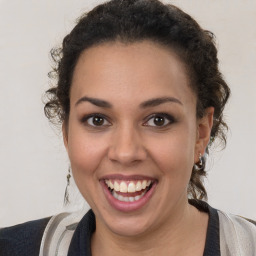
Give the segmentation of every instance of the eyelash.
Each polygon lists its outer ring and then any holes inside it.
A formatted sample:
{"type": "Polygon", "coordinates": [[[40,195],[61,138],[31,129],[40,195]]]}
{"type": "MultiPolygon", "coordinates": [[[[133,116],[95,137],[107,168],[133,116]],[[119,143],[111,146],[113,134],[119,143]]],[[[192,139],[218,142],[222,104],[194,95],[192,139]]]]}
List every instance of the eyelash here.
{"type": "MultiPolygon", "coordinates": [[[[174,117],[166,113],[155,113],[145,118],[146,121],[143,122],[143,126],[153,127],[160,128],[158,129],[164,128],[168,126],[176,121],[174,117]],[[157,126],[159,125],[149,125],[149,121],[151,120],[155,121],[155,118],[162,118],[164,122],[163,125],[157,126]]],[[[102,127],[111,126],[111,123],[109,122],[107,117],[103,115],[98,113],[94,113],[94,114],[87,115],[81,119],[81,122],[86,124],[87,126],[91,127],[100,128],[102,127]],[[92,123],[93,122],[93,118],[99,118],[103,120],[103,124],[101,125],[96,125],[92,123]],[[92,122],[90,124],[89,121],[92,117],[92,122]],[[107,121],[107,125],[106,123],[107,121]]]]}
{"type": "MultiPolygon", "coordinates": [[[[107,117],[101,114],[97,113],[93,114],[87,115],[86,116],[82,118],[81,122],[86,124],[88,126],[98,128],[108,126],[112,125],[111,124],[107,119],[108,119],[107,117]],[[92,119],[95,118],[99,118],[103,119],[103,123],[104,121],[103,125],[100,125],[98,126],[92,123],[90,125],[89,121],[92,117],[92,119]],[[106,122],[109,124],[104,124],[106,122]]],[[[93,123],[93,120],[92,121],[93,123]]]]}
{"type": "Polygon", "coordinates": [[[156,113],[152,115],[150,115],[150,116],[146,118],[146,122],[143,123],[144,126],[154,127],[159,128],[159,129],[164,128],[168,126],[176,121],[174,117],[166,113],[156,113]],[[163,118],[164,120],[164,124],[160,126],[156,125],[148,125],[149,121],[152,119],[154,123],[155,119],[156,118],[163,118]]]}

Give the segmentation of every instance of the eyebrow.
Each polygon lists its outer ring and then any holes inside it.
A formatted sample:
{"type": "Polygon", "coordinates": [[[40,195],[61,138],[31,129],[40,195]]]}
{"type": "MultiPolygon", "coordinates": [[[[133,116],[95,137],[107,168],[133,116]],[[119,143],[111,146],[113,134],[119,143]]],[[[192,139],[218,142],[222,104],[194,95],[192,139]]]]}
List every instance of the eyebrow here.
{"type": "MultiPolygon", "coordinates": [[[[154,107],[168,102],[177,103],[181,105],[183,105],[181,101],[176,98],[172,97],[161,97],[159,98],[154,98],[141,103],[139,106],[142,108],[154,107]]],[[[90,102],[90,103],[99,107],[106,108],[112,108],[112,104],[104,100],[99,99],[90,97],[84,96],[77,101],[75,105],[76,106],[82,103],[83,102],[90,102]]]]}
{"type": "Polygon", "coordinates": [[[76,106],[83,102],[89,102],[99,107],[106,108],[110,108],[113,106],[110,103],[104,100],[94,98],[86,97],[86,96],[81,98],[76,102],[75,106],[76,106]]]}
{"type": "Polygon", "coordinates": [[[156,98],[148,100],[140,104],[140,106],[141,108],[154,107],[168,102],[177,103],[181,105],[183,105],[181,101],[176,98],[172,97],[159,97],[161,98],[156,98]]]}

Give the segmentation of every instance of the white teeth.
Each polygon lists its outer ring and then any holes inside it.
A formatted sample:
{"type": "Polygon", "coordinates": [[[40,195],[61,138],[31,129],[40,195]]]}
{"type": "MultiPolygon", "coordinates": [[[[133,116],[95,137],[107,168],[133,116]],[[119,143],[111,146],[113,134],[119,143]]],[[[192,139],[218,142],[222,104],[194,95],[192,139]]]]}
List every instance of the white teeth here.
{"type": "Polygon", "coordinates": [[[114,184],[114,190],[116,191],[120,191],[120,188],[118,182],[115,181],[114,184]]]}
{"type": "Polygon", "coordinates": [[[127,202],[129,202],[129,197],[124,197],[124,201],[127,202]]]}
{"type": "Polygon", "coordinates": [[[114,186],[112,182],[110,180],[108,186],[112,189],[114,189],[114,186]]]}
{"type": "Polygon", "coordinates": [[[129,201],[132,202],[136,199],[133,197],[129,197],[129,201]]]}
{"type": "Polygon", "coordinates": [[[117,199],[118,199],[118,195],[119,196],[114,190],[112,193],[112,195],[117,199]]]}
{"type": "Polygon", "coordinates": [[[124,201],[124,197],[122,195],[118,195],[117,199],[121,201],[124,201]]]}
{"type": "Polygon", "coordinates": [[[145,180],[143,180],[142,184],[142,188],[145,189],[147,185],[147,181],[145,180]]]}
{"type": "Polygon", "coordinates": [[[130,193],[134,193],[136,190],[135,184],[132,182],[130,182],[128,186],[128,192],[130,193]]]}
{"type": "Polygon", "coordinates": [[[136,185],[136,191],[141,191],[142,189],[142,185],[140,181],[138,181],[136,185]]]}
{"type": "Polygon", "coordinates": [[[122,181],[120,184],[120,188],[119,186],[120,190],[120,192],[125,193],[127,193],[128,190],[127,185],[126,183],[122,181]]]}
{"type": "Polygon", "coordinates": [[[135,196],[134,200],[135,198],[135,202],[136,201],[140,199],[140,198],[139,194],[138,196],[135,196]]]}
{"type": "Polygon", "coordinates": [[[109,180],[105,180],[105,182],[110,189],[112,190],[112,189],[117,192],[128,193],[126,192],[131,193],[138,192],[145,189],[150,186],[152,182],[151,180],[133,181],[116,181],[118,180],[113,181],[109,180]]]}
{"type": "Polygon", "coordinates": [[[137,201],[142,198],[145,194],[147,192],[144,192],[140,195],[133,197],[125,197],[119,194],[118,194],[114,191],[113,190],[112,194],[114,197],[115,198],[120,201],[125,202],[132,202],[137,201]]]}

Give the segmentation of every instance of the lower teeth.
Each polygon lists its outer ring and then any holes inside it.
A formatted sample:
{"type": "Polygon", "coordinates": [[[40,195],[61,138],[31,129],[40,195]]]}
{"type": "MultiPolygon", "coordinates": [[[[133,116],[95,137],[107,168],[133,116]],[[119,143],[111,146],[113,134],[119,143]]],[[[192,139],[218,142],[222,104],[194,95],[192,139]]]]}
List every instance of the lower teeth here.
{"type": "Polygon", "coordinates": [[[119,194],[118,194],[113,190],[112,194],[114,198],[115,198],[120,201],[125,202],[132,202],[137,201],[143,197],[145,195],[146,191],[145,191],[140,195],[138,195],[134,197],[125,197],[119,194]]]}

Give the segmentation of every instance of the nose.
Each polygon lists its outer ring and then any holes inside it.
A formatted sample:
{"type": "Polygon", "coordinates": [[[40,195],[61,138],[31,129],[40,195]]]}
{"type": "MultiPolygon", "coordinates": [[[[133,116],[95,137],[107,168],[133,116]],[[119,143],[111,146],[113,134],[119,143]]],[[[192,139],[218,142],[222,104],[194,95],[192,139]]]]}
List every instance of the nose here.
{"type": "Polygon", "coordinates": [[[117,162],[123,165],[129,165],[145,160],[147,156],[147,152],[146,149],[143,144],[143,140],[142,137],[137,130],[133,127],[125,126],[126,127],[121,127],[114,132],[113,135],[111,139],[111,145],[109,148],[108,154],[108,158],[112,161],[117,162]]]}

